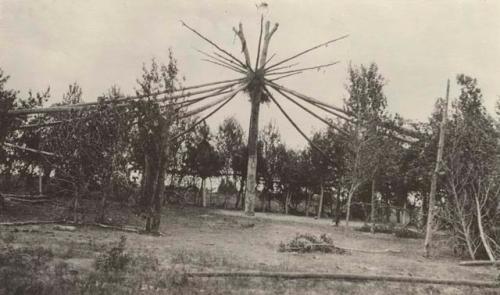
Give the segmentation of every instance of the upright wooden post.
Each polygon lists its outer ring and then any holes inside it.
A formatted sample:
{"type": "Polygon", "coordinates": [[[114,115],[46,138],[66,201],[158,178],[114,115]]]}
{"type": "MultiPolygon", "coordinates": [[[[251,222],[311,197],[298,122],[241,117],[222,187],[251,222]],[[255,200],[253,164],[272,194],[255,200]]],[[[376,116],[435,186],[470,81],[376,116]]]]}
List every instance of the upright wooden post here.
{"type": "Polygon", "coordinates": [[[435,198],[437,187],[437,180],[441,165],[444,147],[445,134],[445,130],[447,119],[448,104],[449,98],[450,81],[448,78],[446,92],[446,97],[442,113],[442,121],[441,119],[439,138],[437,155],[435,168],[432,176],[428,207],[428,212],[426,230],[425,243],[424,241],[425,256],[430,257],[432,238],[432,234],[434,223],[434,216],[435,198]]]}
{"type": "MultiPolygon", "coordinates": [[[[264,41],[263,44],[258,67],[254,73],[249,73],[250,79],[252,80],[250,89],[251,109],[248,140],[248,148],[247,178],[245,190],[245,214],[250,216],[254,215],[257,181],[257,151],[258,129],[258,124],[260,108],[260,105],[263,93],[263,80],[264,76],[263,69],[267,59],[267,54],[270,40],[274,32],[277,30],[278,24],[275,24],[274,28],[270,31],[270,22],[267,20],[265,27],[264,41]]],[[[241,40],[244,52],[247,47],[243,36],[241,24],[238,35],[241,40]]],[[[249,60],[246,61],[247,65],[251,64],[249,60]]],[[[249,57],[245,52],[245,58],[249,57]]]]}

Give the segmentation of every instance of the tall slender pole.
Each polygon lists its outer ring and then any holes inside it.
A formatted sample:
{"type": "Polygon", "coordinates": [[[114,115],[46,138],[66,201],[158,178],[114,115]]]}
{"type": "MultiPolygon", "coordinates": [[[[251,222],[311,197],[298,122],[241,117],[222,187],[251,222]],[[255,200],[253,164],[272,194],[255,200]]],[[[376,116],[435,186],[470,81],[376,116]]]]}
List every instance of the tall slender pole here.
{"type": "Polygon", "coordinates": [[[435,168],[432,176],[428,207],[428,215],[427,220],[425,242],[424,241],[425,256],[428,257],[430,256],[432,239],[433,228],[434,224],[434,217],[435,197],[437,188],[437,184],[438,176],[441,166],[442,159],[444,147],[445,134],[445,130],[447,119],[448,104],[449,98],[450,81],[448,78],[446,92],[446,97],[442,113],[442,121],[441,119],[439,138],[437,155],[435,168]]]}

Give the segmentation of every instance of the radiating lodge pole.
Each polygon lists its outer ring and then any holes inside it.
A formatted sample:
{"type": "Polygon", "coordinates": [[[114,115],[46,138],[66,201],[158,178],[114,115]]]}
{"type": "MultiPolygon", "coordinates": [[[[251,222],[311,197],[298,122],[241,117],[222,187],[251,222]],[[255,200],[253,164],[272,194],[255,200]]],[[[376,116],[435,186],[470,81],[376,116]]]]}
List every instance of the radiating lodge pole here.
{"type": "Polygon", "coordinates": [[[250,82],[248,89],[251,101],[251,111],[249,127],[248,144],[248,153],[247,178],[245,192],[245,214],[250,215],[254,215],[254,211],[257,183],[257,155],[258,127],[260,104],[263,98],[264,76],[265,74],[263,68],[267,60],[267,56],[270,39],[278,27],[277,22],[271,31],[270,26],[270,22],[266,21],[263,39],[262,49],[260,49],[262,34],[262,20],[261,22],[261,34],[259,38],[259,46],[256,64],[256,68],[252,71],[250,58],[248,52],[247,43],[244,36],[241,24],[238,31],[234,29],[242,44],[242,51],[244,52],[248,69],[248,78],[250,82]]]}

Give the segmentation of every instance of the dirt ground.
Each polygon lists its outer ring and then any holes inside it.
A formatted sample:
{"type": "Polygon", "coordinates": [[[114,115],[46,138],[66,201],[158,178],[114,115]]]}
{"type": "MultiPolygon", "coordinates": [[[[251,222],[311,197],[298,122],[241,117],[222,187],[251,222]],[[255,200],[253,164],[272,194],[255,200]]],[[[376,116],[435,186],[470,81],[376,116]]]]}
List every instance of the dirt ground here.
{"type": "MultiPolygon", "coordinates": [[[[459,279],[493,281],[498,275],[498,271],[490,267],[463,267],[458,265],[458,259],[452,255],[447,244],[447,236],[438,235],[437,250],[431,259],[423,258],[422,239],[401,239],[389,234],[370,234],[331,225],[331,220],[291,216],[267,213],[258,213],[253,217],[244,216],[241,212],[191,207],[179,208],[164,208],[160,237],[88,227],[79,227],[73,231],[56,230],[53,225],[41,225],[10,227],[0,226],[0,233],[12,232],[14,236],[12,244],[17,247],[34,244],[49,248],[56,253],[66,253],[65,260],[76,268],[84,271],[91,268],[96,255],[103,251],[104,247],[119,240],[122,235],[126,236],[128,252],[147,253],[156,257],[165,268],[180,266],[187,271],[219,270],[223,271],[248,270],[341,273],[408,276],[455,280],[459,279]],[[298,233],[325,234],[330,236],[337,247],[365,250],[395,250],[391,252],[377,254],[353,251],[346,255],[322,253],[299,254],[278,252],[279,244],[290,240],[298,233]]],[[[381,282],[369,283],[327,282],[305,282],[256,279],[245,279],[248,283],[225,288],[223,293],[237,294],[388,294],[500,294],[499,290],[462,287],[381,282]]],[[[47,207],[34,205],[21,216],[0,215],[0,221],[29,219],[48,220],[47,207]]],[[[129,225],[142,226],[142,220],[134,215],[122,213],[113,218],[129,225]]],[[[221,279],[203,279],[216,281],[221,279]]]]}

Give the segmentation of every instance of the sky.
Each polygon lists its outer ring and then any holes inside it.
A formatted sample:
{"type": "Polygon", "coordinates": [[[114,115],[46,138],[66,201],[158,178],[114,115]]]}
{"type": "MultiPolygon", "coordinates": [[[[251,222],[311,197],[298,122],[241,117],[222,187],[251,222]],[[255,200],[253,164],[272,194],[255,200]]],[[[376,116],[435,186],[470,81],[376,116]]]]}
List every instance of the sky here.
{"type": "MultiPolygon", "coordinates": [[[[145,0],[141,1],[123,0],[0,0],[0,66],[10,77],[8,87],[20,90],[21,95],[26,95],[28,90],[41,91],[50,86],[52,96],[49,103],[58,102],[70,84],[76,81],[83,87],[84,101],[93,101],[113,85],[118,85],[126,94],[133,94],[144,63],[149,63],[152,58],[164,63],[168,63],[168,50],[172,49],[186,86],[238,77],[238,74],[205,62],[196,50],[212,51],[212,47],[182,26],[180,20],[184,21],[242,59],[241,46],[231,29],[242,22],[249,45],[251,58],[255,59],[261,13],[273,23],[279,23],[279,28],[271,40],[269,55],[276,53],[275,62],[307,48],[348,33],[349,38],[313,52],[297,60],[304,67],[339,61],[338,65],[324,70],[308,72],[282,80],[283,85],[326,102],[340,106],[346,96],[347,70],[350,65],[376,63],[386,80],[385,92],[389,111],[412,120],[426,120],[432,112],[436,98],[445,96],[446,79],[452,79],[451,98],[456,97],[459,90],[454,82],[457,74],[463,73],[477,78],[483,93],[486,107],[493,115],[495,103],[500,97],[500,85],[497,81],[500,71],[500,1],[480,0],[420,0],[396,1],[266,0],[267,9],[257,8],[263,1],[245,0],[145,0]]],[[[292,147],[306,146],[306,142],[280,113],[275,106],[268,104],[261,107],[260,127],[271,121],[276,123],[286,144],[292,147]]],[[[213,131],[226,116],[235,116],[247,131],[250,111],[249,98],[241,94],[208,121],[213,131]]],[[[323,123],[279,97],[283,106],[307,133],[324,128],[323,123]]]]}

